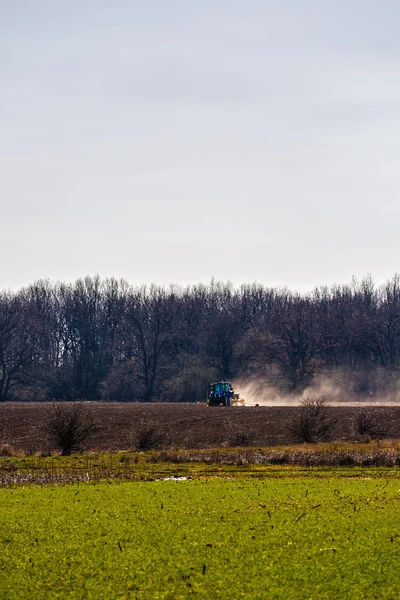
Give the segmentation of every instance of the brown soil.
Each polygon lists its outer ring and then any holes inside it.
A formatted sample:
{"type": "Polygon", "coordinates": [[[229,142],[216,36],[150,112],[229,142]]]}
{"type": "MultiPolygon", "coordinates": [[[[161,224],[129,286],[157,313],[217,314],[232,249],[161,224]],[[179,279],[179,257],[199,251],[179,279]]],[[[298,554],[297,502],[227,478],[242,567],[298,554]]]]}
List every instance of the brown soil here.
{"type": "MultiPolygon", "coordinates": [[[[298,415],[299,407],[239,407],[235,408],[217,407],[208,407],[202,404],[150,404],[146,405],[137,403],[90,403],[98,419],[98,430],[82,448],[83,450],[94,449],[104,451],[126,450],[135,448],[138,433],[144,429],[154,427],[159,446],[173,448],[202,448],[245,445],[260,446],[269,446],[290,444],[294,442],[290,429],[290,424],[298,415]]],[[[46,452],[52,449],[44,433],[43,424],[52,404],[40,403],[2,403],[0,407],[0,446],[8,444],[15,450],[21,450],[29,453],[46,452]]],[[[354,407],[327,407],[328,412],[336,418],[336,425],[330,439],[350,441],[359,439],[354,431],[353,421],[354,407]]],[[[380,437],[391,438],[400,438],[400,406],[390,407],[373,407],[374,413],[382,426],[380,437]]]]}

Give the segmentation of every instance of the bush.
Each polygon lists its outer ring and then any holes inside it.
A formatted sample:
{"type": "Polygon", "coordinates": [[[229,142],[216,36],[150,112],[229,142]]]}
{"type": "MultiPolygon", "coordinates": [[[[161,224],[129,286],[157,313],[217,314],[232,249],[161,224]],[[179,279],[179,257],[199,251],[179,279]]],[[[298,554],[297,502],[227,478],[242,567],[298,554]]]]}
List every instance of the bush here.
{"type": "Polygon", "coordinates": [[[160,429],[155,426],[150,424],[143,423],[138,425],[135,429],[134,433],[135,449],[138,451],[146,451],[160,449],[164,445],[165,441],[165,435],[160,429]]]}
{"type": "Polygon", "coordinates": [[[270,455],[269,462],[272,465],[277,465],[288,464],[290,459],[289,454],[280,453],[278,454],[270,455]]]}
{"type": "Polygon", "coordinates": [[[51,408],[47,413],[44,428],[46,434],[50,441],[55,444],[63,456],[69,456],[74,451],[78,450],[82,443],[88,440],[97,428],[96,420],[92,408],[83,402],[59,402],[53,404],[51,408]]]}
{"type": "Polygon", "coordinates": [[[5,457],[10,457],[14,455],[15,454],[12,448],[9,444],[5,443],[0,445],[0,456],[5,457]]]}
{"type": "Polygon", "coordinates": [[[364,437],[368,437],[375,438],[384,437],[385,433],[385,428],[384,428],[381,416],[371,407],[361,406],[354,409],[352,417],[352,423],[355,434],[364,437]]]}
{"type": "Polygon", "coordinates": [[[245,429],[241,426],[235,425],[231,425],[228,429],[228,435],[227,440],[228,446],[233,447],[245,447],[249,446],[253,443],[254,439],[254,433],[245,429]]]}
{"type": "Polygon", "coordinates": [[[329,438],[335,426],[335,420],[330,416],[322,398],[316,398],[310,397],[301,402],[299,411],[292,420],[289,426],[289,431],[296,442],[303,443],[315,443],[329,438]]]}

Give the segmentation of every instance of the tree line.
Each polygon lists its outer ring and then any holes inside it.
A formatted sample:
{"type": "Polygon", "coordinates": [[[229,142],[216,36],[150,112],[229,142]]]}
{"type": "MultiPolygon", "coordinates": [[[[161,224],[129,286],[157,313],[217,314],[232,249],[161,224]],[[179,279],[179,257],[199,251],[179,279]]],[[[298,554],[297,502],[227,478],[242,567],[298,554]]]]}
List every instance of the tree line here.
{"type": "Polygon", "coordinates": [[[311,384],[316,377],[338,371],[357,376],[356,393],[369,393],[379,373],[396,377],[400,364],[400,275],[396,275],[385,284],[377,287],[370,277],[344,285],[317,288],[311,293],[304,295],[285,289],[270,288],[257,284],[243,285],[237,288],[228,283],[214,282],[187,287],[133,286],[122,280],[87,277],[70,284],[40,281],[16,292],[4,291],[0,293],[0,400],[69,400],[78,399],[116,401],[202,401],[208,383],[216,379],[259,378],[288,393],[298,392],[311,384]]]}

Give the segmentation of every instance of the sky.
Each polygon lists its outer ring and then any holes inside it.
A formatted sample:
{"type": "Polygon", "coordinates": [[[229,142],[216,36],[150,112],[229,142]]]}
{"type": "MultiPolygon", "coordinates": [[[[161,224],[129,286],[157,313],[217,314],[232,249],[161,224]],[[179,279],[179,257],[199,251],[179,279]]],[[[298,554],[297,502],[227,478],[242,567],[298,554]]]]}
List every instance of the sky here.
{"type": "Polygon", "coordinates": [[[123,278],[134,284],[192,284],[217,279],[238,284],[255,282],[305,291],[319,285],[342,283],[371,274],[379,284],[400,270],[400,168],[400,35],[400,3],[396,0],[301,0],[112,0],[0,0],[0,288],[17,289],[39,279],[70,281],[88,275],[123,278]]]}

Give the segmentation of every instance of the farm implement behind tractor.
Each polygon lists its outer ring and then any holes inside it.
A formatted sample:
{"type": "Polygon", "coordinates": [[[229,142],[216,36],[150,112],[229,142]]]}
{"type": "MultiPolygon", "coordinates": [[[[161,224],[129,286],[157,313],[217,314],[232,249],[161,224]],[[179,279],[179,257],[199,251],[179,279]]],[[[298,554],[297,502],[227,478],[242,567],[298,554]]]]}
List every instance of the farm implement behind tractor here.
{"type": "Polygon", "coordinates": [[[220,381],[222,382],[211,383],[208,388],[207,397],[207,406],[245,406],[245,400],[240,397],[239,393],[235,393],[232,386],[231,382],[220,381]]]}

